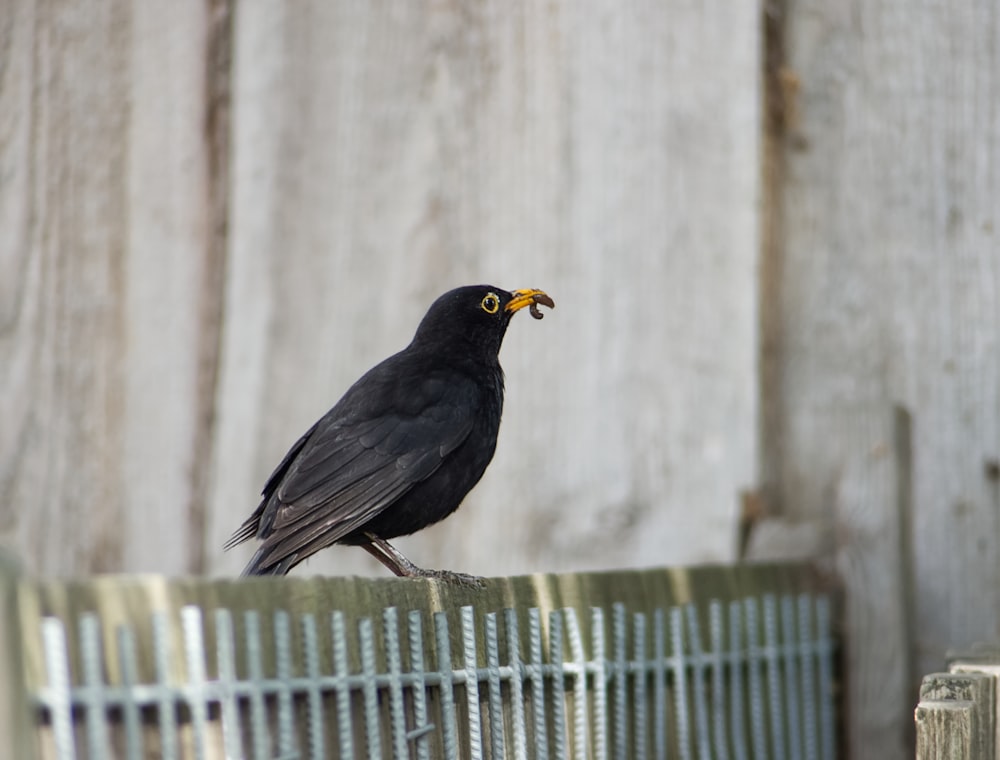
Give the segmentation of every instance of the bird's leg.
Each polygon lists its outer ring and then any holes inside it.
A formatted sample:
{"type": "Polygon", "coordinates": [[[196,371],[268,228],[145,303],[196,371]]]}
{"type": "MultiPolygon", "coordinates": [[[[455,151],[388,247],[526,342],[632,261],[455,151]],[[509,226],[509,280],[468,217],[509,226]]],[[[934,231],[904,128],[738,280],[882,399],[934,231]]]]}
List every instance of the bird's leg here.
{"type": "Polygon", "coordinates": [[[364,536],[371,542],[360,546],[368,552],[399,577],[421,577],[425,571],[417,566],[385,540],[367,531],[364,536]]]}
{"type": "Polygon", "coordinates": [[[418,567],[384,539],[370,532],[365,532],[365,536],[368,540],[369,544],[361,544],[362,547],[397,576],[413,578],[433,578],[445,581],[480,587],[485,584],[480,577],[450,571],[426,569],[418,567]]]}

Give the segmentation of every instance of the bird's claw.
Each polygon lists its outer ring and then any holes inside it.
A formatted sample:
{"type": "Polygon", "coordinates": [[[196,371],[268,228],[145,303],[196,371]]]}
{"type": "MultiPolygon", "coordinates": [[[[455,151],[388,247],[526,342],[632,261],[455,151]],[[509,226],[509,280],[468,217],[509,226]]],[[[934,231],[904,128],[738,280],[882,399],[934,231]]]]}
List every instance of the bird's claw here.
{"type": "Polygon", "coordinates": [[[468,574],[444,570],[421,569],[411,577],[416,577],[440,580],[443,582],[475,588],[483,588],[486,584],[484,578],[468,574]]]}

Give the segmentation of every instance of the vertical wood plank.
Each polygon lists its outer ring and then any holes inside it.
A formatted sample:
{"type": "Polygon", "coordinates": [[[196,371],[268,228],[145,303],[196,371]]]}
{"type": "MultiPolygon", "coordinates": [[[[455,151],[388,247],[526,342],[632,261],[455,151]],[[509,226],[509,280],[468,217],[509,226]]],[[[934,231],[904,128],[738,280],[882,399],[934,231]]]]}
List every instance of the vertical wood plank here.
{"type": "Polygon", "coordinates": [[[996,685],[994,677],[985,673],[937,673],[924,677],[920,690],[920,701],[915,712],[918,760],[961,757],[973,760],[988,760],[995,757],[996,685]]]}
{"type": "Polygon", "coordinates": [[[124,382],[121,373],[124,352],[122,283],[127,242],[127,191],[128,79],[131,16],[129,3],[113,2],[94,7],[16,0],[3,6],[2,68],[0,150],[3,172],[0,248],[4,274],[0,281],[0,417],[5,421],[0,434],[0,537],[28,562],[26,569],[62,573],[84,572],[119,567],[124,550],[120,528],[125,506],[119,487],[124,382]]]}
{"type": "Polygon", "coordinates": [[[954,650],[949,653],[948,670],[952,673],[981,673],[991,675],[995,687],[994,701],[997,706],[997,712],[993,721],[994,725],[993,747],[1000,747],[1000,642],[976,642],[971,648],[962,650],[954,650]]]}
{"type": "Polygon", "coordinates": [[[204,484],[208,453],[204,440],[210,421],[205,407],[214,397],[212,359],[204,355],[216,353],[219,327],[211,312],[220,299],[218,269],[222,254],[215,227],[218,200],[214,196],[212,169],[217,167],[215,152],[225,148],[214,143],[210,122],[214,82],[209,54],[213,28],[212,8],[224,15],[224,5],[186,0],[177,4],[135,4],[131,41],[129,142],[128,147],[128,237],[123,286],[124,378],[122,462],[118,471],[125,508],[122,530],[124,541],[123,568],[181,574],[202,570],[204,545],[204,484]]]}
{"type": "Polygon", "coordinates": [[[975,705],[970,701],[957,701],[953,702],[934,702],[920,703],[917,707],[915,713],[917,744],[917,760],[950,760],[954,758],[974,760],[985,756],[974,753],[975,718],[974,720],[975,705]]]}
{"type": "Polygon", "coordinates": [[[908,681],[910,667],[906,657],[912,632],[902,595],[904,572],[899,497],[901,456],[894,446],[896,418],[892,410],[875,405],[851,410],[843,406],[834,413],[812,416],[813,435],[828,438],[834,470],[827,473],[833,530],[837,540],[833,561],[845,588],[842,611],[844,632],[847,742],[850,752],[872,751],[875,747],[887,756],[911,756],[909,724],[899,724],[914,703],[908,681]]]}
{"type": "Polygon", "coordinates": [[[208,64],[209,6],[192,0],[164,6],[111,1],[96,7],[19,0],[3,5],[0,153],[4,177],[0,201],[0,257],[6,274],[0,287],[0,415],[5,421],[0,439],[0,539],[24,557],[30,571],[63,574],[129,569],[183,573],[200,569],[203,535],[199,529],[207,457],[196,455],[208,424],[214,329],[203,301],[219,303],[209,273],[219,274],[211,189],[208,64]]]}
{"type": "Polygon", "coordinates": [[[772,477],[777,508],[786,518],[818,524],[847,584],[850,708],[848,753],[900,758],[912,755],[910,705],[919,673],[940,669],[946,649],[993,635],[1000,623],[1000,550],[992,539],[1000,528],[996,471],[1000,425],[1000,265],[996,252],[997,177],[1000,173],[1000,75],[996,66],[1000,18],[992,0],[967,2],[959,11],[934,3],[791,1],[768,4],[769,11],[783,12],[785,58],[776,78],[785,88],[777,242],[761,290],[775,295],[778,319],[770,319],[764,360],[775,364],[767,386],[764,470],[772,477]],[[909,452],[898,449],[892,409],[908,417],[913,436],[909,452]]]}

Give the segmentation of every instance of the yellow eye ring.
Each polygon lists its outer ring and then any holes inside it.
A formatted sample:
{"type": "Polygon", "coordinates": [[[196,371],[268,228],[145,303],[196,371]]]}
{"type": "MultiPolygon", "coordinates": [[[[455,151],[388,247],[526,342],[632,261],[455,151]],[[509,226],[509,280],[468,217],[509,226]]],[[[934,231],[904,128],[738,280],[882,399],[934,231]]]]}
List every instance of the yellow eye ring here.
{"type": "Polygon", "coordinates": [[[500,302],[499,297],[494,293],[490,292],[481,300],[481,308],[490,315],[495,314],[499,310],[500,302]]]}

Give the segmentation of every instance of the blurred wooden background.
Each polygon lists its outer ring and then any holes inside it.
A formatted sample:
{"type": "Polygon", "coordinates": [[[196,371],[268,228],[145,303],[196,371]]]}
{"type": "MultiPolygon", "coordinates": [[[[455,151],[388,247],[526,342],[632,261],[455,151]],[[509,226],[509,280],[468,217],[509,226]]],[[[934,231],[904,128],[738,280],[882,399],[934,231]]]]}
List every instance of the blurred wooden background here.
{"type": "MultiPolygon", "coordinates": [[[[367,367],[406,344],[431,299],[452,286],[474,282],[547,289],[559,306],[542,322],[516,318],[502,352],[508,395],[497,460],[453,518],[399,545],[419,563],[488,575],[803,556],[818,559],[846,583],[851,756],[905,757],[919,675],[940,667],[945,649],[1000,636],[1000,67],[1000,10],[993,0],[906,4],[884,0],[776,0],[772,2],[364,0],[148,2],[9,0],[0,6],[0,537],[33,573],[64,576],[103,572],[231,575],[250,551],[220,552],[222,542],[256,504],[258,489],[287,448],[367,367]]],[[[385,574],[363,551],[336,548],[297,572],[385,574]]]]}

